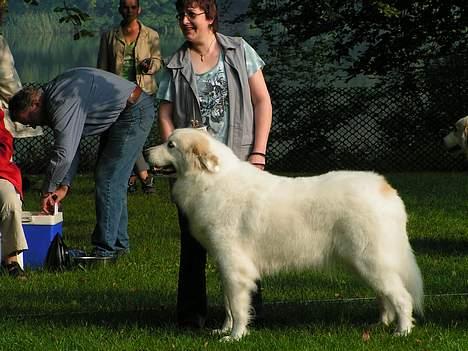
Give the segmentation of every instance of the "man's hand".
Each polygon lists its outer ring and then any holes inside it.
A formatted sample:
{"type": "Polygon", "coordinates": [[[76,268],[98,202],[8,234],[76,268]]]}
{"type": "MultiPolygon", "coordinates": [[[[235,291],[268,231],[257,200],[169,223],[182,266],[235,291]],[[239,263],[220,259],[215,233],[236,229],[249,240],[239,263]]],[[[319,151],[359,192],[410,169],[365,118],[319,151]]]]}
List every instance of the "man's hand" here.
{"type": "Polygon", "coordinates": [[[69,186],[65,185],[60,185],[54,192],[54,193],[56,196],[56,202],[60,203],[67,195],[69,190],[69,186]]]}
{"type": "Polygon", "coordinates": [[[68,192],[69,188],[67,185],[61,185],[53,192],[44,193],[41,197],[41,202],[40,204],[41,210],[44,214],[48,214],[49,215],[54,214],[54,209],[56,204],[58,205],[66,196],[68,192]]]}
{"type": "Polygon", "coordinates": [[[53,197],[55,196],[52,192],[48,192],[41,195],[41,198],[40,205],[42,213],[49,215],[54,213],[54,211],[55,201],[53,197]]]}
{"type": "Polygon", "coordinates": [[[151,66],[151,58],[147,58],[143,60],[140,63],[141,70],[143,73],[147,73],[149,70],[151,66]]]}

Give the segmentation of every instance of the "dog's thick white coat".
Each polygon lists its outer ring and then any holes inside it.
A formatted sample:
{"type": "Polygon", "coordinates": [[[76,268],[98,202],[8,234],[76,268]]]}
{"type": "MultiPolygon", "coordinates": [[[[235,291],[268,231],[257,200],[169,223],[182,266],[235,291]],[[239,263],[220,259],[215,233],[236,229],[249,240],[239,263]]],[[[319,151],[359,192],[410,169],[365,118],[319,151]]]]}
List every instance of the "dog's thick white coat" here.
{"type": "Polygon", "coordinates": [[[468,116],[465,117],[461,118],[455,123],[455,129],[444,137],[444,143],[446,147],[451,150],[459,151],[464,152],[468,158],[468,116]]]}
{"type": "Polygon", "coordinates": [[[165,144],[148,149],[147,157],[150,164],[158,166],[174,166],[177,172],[177,180],[173,188],[173,198],[188,217],[193,235],[217,261],[222,280],[227,316],[221,332],[230,333],[226,340],[239,339],[247,333],[250,305],[250,294],[256,287],[255,281],[264,275],[287,269],[324,268],[335,263],[342,264],[362,278],[376,293],[381,306],[381,321],[387,325],[396,320],[398,334],[407,335],[413,327],[412,311],[423,313],[423,284],[421,274],[409,243],[406,231],[407,218],[403,202],[395,191],[382,176],[369,172],[337,171],[314,177],[291,178],[272,175],[238,159],[228,147],[210,137],[207,133],[192,129],[179,129],[174,131],[165,144]]]}

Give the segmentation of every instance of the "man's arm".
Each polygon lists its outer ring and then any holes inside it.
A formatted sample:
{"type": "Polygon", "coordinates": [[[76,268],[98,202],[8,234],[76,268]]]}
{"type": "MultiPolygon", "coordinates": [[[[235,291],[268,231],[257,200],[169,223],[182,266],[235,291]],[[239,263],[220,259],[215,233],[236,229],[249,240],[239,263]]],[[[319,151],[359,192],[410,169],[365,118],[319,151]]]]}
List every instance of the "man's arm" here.
{"type": "Polygon", "coordinates": [[[153,75],[157,73],[161,68],[161,63],[160,40],[159,35],[155,30],[152,36],[151,34],[150,43],[151,41],[150,48],[150,62],[147,72],[146,70],[146,74],[153,75]]]}
{"type": "Polygon", "coordinates": [[[54,143],[51,154],[49,165],[46,171],[44,182],[42,189],[43,193],[53,192],[64,180],[72,165],[78,150],[86,119],[86,114],[79,98],[69,98],[54,104],[53,100],[46,104],[52,106],[46,111],[49,115],[51,128],[54,130],[54,143]]]}
{"type": "Polygon", "coordinates": [[[103,70],[109,71],[110,69],[109,65],[108,50],[108,33],[104,33],[101,37],[97,60],[97,64],[96,67],[103,70]]]}

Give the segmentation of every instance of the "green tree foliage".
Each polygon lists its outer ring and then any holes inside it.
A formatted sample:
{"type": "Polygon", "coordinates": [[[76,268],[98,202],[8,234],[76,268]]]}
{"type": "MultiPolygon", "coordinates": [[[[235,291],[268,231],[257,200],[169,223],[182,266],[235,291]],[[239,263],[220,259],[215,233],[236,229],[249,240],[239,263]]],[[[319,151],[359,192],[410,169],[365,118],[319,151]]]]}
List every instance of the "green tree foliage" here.
{"type": "Polygon", "coordinates": [[[268,0],[252,0],[248,15],[269,42],[270,51],[285,51],[301,60],[305,67],[311,59],[337,64],[344,69],[349,78],[363,73],[368,76],[382,76],[394,73],[409,80],[419,77],[423,74],[427,65],[446,60],[455,55],[462,55],[466,57],[468,36],[468,0],[432,0],[418,1],[396,0],[268,0]],[[322,41],[326,37],[326,46],[322,41]],[[317,58],[317,49],[320,54],[317,58]]]}
{"type": "MultiPolygon", "coordinates": [[[[91,36],[118,23],[121,19],[118,13],[119,0],[34,0],[12,1],[2,0],[9,7],[11,11],[19,14],[30,13],[34,8],[34,11],[49,12],[53,11],[60,14],[59,23],[65,23],[72,24],[74,28],[73,39],[78,39],[85,36],[91,36]]],[[[176,24],[174,16],[175,12],[175,4],[174,0],[158,0],[154,1],[144,0],[139,0],[143,9],[141,18],[146,24],[154,27],[159,30],[163,30],[176,24]]]]}

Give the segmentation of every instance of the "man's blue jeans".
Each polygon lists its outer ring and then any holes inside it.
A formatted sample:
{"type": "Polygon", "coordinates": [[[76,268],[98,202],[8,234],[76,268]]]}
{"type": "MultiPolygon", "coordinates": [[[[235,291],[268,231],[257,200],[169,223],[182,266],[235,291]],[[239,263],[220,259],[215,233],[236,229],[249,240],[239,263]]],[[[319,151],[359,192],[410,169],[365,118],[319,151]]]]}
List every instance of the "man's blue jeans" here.
{"type": "Polygon", "coordinates": [[[153,98],[143,92],[135,105],[124,109],[119,117],[106,133],[105,137],[101,139],[101,143],[95,171],[95,181],[96,225],[92,237],[92,243],[95,247],[94,254],[101,256],[113,256],[121,252],[129,251],[127,197],[127,183],[135,162],[143,147],[151,128],[155,114],[153,98]]]}

